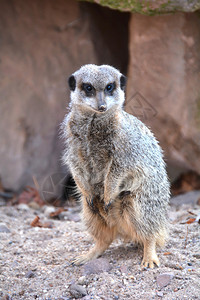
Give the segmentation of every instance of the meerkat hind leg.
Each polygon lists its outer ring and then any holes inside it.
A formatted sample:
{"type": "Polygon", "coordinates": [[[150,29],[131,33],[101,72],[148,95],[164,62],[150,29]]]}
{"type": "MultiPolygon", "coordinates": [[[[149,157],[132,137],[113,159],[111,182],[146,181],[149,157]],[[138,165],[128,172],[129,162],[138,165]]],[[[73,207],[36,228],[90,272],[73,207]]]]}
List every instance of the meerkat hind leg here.
{"type": "Polygon", "coordinates": [[[98,257],[108,248],[112,241],[108,242],[101,241],[97,241],[94,247],[90,249],[88,253],[78,256],[77,258],[73,260],[72,264],[75,265],[81,265],[89,261],[90,260],[94,259],[98,257]]]}
{"type": "Polygon", "coordinates": [[[158,267],[160,264],[158,257],[156,253],[156,242],[154,238],[151,239],[153,240],[146,240],[144,243],[144,254],[142,262],[142,266],[145,267],[154,268],[154,264],[156,264],[158,267]]]}

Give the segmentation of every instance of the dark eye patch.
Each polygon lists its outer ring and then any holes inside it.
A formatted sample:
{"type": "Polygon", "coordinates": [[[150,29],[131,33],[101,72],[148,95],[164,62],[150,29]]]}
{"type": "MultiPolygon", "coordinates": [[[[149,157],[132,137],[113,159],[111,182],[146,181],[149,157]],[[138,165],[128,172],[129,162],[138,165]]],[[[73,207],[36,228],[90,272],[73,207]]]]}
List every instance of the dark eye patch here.
{"type": "Polygon", "coordinates": [[[113,94],[112,93],[114,90],[116,86],[115,81],[114,83],[110,83],[106,86],[105,91],[106,92],[109,94],[113,94]]]}
{"type": "Polygon", "coordinates": [[[82,90],[84,90],[86,94],[86,96],[94,96],[95,94],[95,90],[93,86],[91,84],[87,83],[82,83],[82,90]]]}

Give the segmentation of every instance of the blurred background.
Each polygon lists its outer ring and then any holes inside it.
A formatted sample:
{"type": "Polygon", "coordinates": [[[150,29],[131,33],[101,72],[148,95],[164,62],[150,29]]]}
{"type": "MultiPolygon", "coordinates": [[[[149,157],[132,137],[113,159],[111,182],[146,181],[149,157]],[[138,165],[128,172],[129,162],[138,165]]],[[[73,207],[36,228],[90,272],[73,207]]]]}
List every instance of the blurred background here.
{"type": "Polygon", "coordinates": [[[67,84],[68,77],[82,65],[88,63],[113,65],[128,77],[125,110],[139,118],[152,129],[164,151],[173,193],[177,194],[191,190],[200,189],[200,24],[200,1],[150,1],[95,1],[100,4],[73,0],[11,0],[0,0],[0,181],[1,201],[5,201],[15,193],[19,195],[27,185],[35,188],[46,198],[65,194],[66,186],[73,186],[73,181],[68,175],[68,171],[61,165],[61,158],[63,143],[59,135],[59,127],[66,113],[69,100],[69,92],[67,84]]]}

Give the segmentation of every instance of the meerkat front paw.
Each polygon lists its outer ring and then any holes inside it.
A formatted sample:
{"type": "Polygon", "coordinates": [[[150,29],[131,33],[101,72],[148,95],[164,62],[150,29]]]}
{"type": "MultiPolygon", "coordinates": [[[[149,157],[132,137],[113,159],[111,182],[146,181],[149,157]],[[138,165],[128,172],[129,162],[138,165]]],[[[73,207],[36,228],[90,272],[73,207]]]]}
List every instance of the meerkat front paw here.
{"type": "Polygon", "coordinates": [[[144,257],[141,264],[143,268],[148,268],[148,267],[152,269],[154,268],[154,263],[158,268],[160,265],[160,263],[157,255],[154,255],[154,257],[148,258],[146,258],[144,257]]]}
{"type": "Polygon", "coordinates": [[[77,266],[82,265],[89,261],[90,259],[86,253],[85,255],[81,255],[74,259],[73,260],[71,264],[74,266],[77,266]]]}

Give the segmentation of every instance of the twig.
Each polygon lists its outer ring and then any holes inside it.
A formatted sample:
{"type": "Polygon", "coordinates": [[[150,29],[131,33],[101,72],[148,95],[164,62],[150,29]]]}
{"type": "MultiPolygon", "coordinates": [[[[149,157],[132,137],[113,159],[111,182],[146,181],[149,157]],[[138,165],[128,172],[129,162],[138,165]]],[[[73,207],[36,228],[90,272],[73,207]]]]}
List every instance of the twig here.
{"type": "Polygon", "coordinates": [[[32,177],[35,187],[38,192],[39,195],[39,193],[40,187],[38,182],[35,176],[33,175],[32,177]]]}
{"type": "Polygon", "coordinates": [[[184,249],[186,249],[187,242],[188,238],[188,226],[186,227],[187,229],[185,241],[185,244],[184,249]]]}

